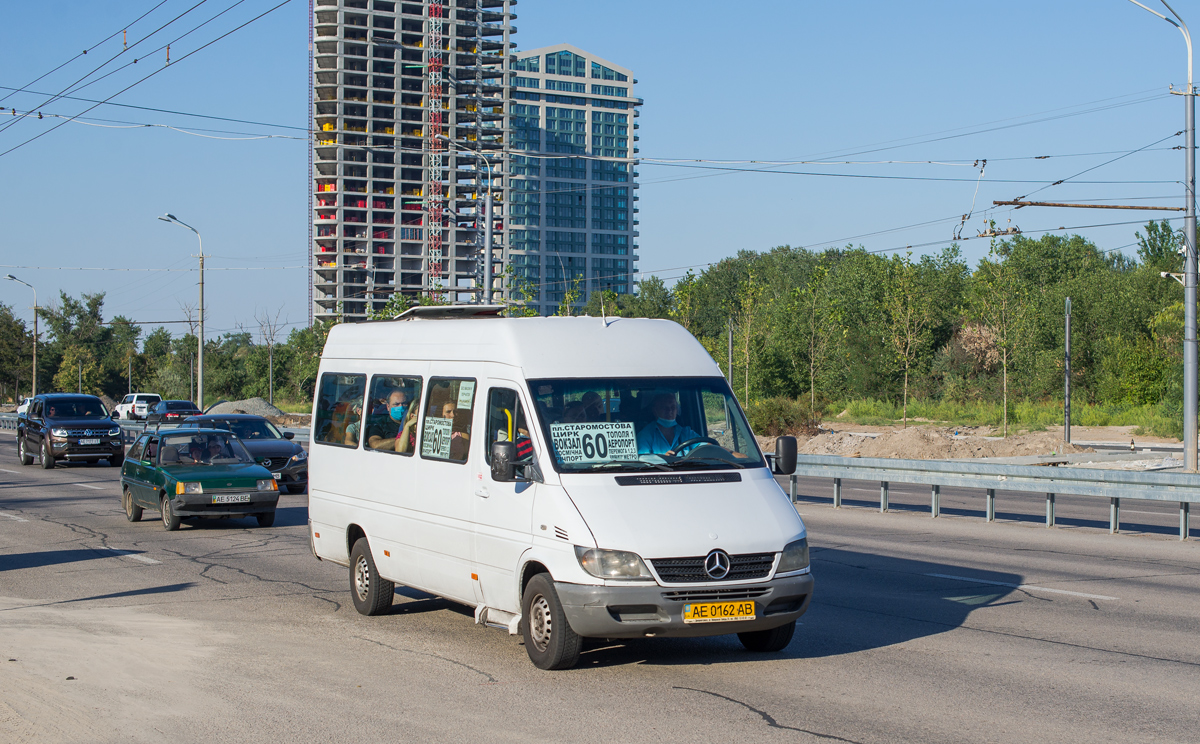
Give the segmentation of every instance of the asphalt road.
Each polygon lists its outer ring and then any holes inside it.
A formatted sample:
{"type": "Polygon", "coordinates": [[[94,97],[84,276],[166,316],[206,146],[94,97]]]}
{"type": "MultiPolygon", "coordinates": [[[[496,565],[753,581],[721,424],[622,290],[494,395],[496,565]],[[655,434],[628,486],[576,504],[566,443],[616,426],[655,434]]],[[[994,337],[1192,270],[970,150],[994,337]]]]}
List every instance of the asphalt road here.
{"type": "MultiPolygon", "coordinates": [[[[121,510],[115,469],[78,466],[45,471],[17,465],[8,436],[0,456],[0,742],[160,742],[574,741],[587,742],[761,741],[766,742],[1061,742],[1196,741],[1200,736],[1200,601],[1200,545],[1155,533],[1113,536],[1087,525],[1049,530],[1019,518],[996,524],[954,514],[949,493],[940,520],[904,508],[882,515],[869,504],[834,510],[815,501],[799,504],[810,531],[817,594],[791,646],[779,655],[750,655],[732,638],[589,643],[577,670],[547,673],[533,668],[515,637],[474,625],[470,610],[412,592],[399,597],[389,616],[364,618],[349,603],[346,569],[312,559],[305,537],[306,496],[283,496],[276,526],[261,530],[250,520],[212,521],[167,534],[156,521],[128,524],[121,510]]],[[[982,495],[963,507],[982,508],[982,495]]]]}

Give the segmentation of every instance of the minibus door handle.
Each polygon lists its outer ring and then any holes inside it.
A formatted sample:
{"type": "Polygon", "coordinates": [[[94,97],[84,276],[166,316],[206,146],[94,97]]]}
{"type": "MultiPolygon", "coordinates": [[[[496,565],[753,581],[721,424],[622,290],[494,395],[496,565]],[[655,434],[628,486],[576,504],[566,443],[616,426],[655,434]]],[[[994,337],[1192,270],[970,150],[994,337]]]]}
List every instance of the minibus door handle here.
{"type": "Polygon", "coordinates": [[[487,498],[490,496],[489,492],[485,486],[479,486],[475,491],[475,495],[482,498],[487,498]]]}

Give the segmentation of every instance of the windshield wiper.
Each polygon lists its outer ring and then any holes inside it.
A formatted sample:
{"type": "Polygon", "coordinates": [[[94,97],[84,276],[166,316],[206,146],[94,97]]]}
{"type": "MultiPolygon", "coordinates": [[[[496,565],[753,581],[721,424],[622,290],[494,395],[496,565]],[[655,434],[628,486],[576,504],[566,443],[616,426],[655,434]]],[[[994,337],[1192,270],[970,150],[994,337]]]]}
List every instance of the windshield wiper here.
{"type": "Polygon", "coordinates": [[[669,463],[669,468],[674,469],[678,466],[697,465],[711,466],[717,468],[730,468],[743,469],[748,466],[731,461],[718,458],[710,458],[682,458],[669,463]]]}
{"type": "Polygon", "coordinates": [[[613,460],[595,465],[592,470],[608,469],[611,466],[652,468],[664,471],[670,471],[671,468],[663,464],[637,460],[613,460]]]}

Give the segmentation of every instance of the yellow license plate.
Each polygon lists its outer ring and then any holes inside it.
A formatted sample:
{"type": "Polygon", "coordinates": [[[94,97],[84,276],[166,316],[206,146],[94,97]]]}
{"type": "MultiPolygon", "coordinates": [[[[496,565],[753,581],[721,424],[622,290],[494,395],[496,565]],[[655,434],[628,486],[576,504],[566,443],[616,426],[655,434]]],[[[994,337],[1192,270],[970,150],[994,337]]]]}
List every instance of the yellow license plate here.
{"type": "Polygon", "coordinates": [[[682,618],[685,623],[697,623],[752,620],[756,619],[755,610],[755,603],[751,601],[743,601],[739,602],[707,603],[700,603],[684,604],[682,618]]]}

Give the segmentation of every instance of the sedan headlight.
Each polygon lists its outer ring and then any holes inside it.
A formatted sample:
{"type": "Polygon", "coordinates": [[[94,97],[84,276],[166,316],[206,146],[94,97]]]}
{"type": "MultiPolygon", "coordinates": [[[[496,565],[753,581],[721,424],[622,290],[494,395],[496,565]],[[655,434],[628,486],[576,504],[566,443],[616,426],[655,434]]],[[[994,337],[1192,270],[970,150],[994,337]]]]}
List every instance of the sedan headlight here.
{"type": "Polygon", "coordinates": [[[199,494],[203,493],[202,484],[198,482],[177,482],[176,487],[176,495],[193,494],[199,494]]]}
{"type": "Polygon", "coordinates": [[[642,559],[635,552],[599,549],[574,546],[579,564],[590,574],[601,579],[634,580],[649,580],[653,578],[642,559]]]}
{"type": "Polygon", "coordinates": [[[308,456],[307,452],[301,450],[296,454],[291,457],[291,461],[296,462],[301,462],[307,460],[308,456]]]}
{"type": "Polygon", "coordinates": [[[62,438],[66,438],[68,435],[68,431],[64,428],[55,428],[51,430],[52,436],[62,438]]]}
{"type": "Polygon", "coordinates": [[[276,482],[273,478],[271,479],[263,479],[257,480],[256,485],[258,491],[277,491],[278,489],[276,482]]]}
{"type": "Polygon", "coordinates": [[[809,552],[806,537],[788,544],[782,552],[776,573],[780,574],[798,571],[809,567],[809,552]]]}

